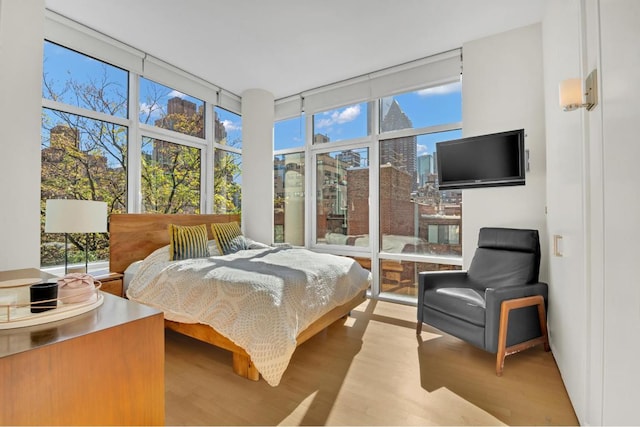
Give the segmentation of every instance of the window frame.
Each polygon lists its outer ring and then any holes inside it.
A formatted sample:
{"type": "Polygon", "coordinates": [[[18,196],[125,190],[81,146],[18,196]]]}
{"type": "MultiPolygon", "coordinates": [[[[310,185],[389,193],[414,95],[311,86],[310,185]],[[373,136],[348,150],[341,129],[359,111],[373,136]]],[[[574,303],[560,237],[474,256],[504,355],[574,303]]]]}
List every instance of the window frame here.
{"type": "MultiPolygon", "coordinates": [[[[108,114],[49,99],[42,96],[41,108],[54,110],[126,127],[128,131],[127,138],[127,213],[138,213],[142,211],[141,177],[142,143],[143,138],[159,139],[170,143],[200,149],[200,213],[212,213],[214,206],[214,153],[218,148],[242,156],[242,148],[221,145],[215,142],[214,110],[217,106],[241,117],[241,106],[240,97],[193,76],[188,75],[180,70],[137,50],[101,35],[54,13],[48,11],[46,18],[48,23],[42,43],[49,42],[75,52],[88,58],[94,59],[123,70],[128,73],[127,101],[127,117],[112,116],[108,114]],[[204,138],[184,134],[148,124],[140,123],[139,119],[140,107],[140,78],[145,78],[204,101],[204,138]]],[[[97,268],[106,268],[106,264],[102,262],[97,268]]],[[[48,268],[53,271],[58,269],[48,268]]]]}

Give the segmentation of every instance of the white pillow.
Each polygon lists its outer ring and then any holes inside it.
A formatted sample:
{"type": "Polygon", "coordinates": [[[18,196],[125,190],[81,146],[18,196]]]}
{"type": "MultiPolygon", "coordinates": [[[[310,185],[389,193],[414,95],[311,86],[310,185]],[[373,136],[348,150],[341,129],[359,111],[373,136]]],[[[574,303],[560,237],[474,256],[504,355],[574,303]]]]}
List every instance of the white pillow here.
{"type": "Polygon", "coordinates": [[[134,262],[128,266],[124,272],[123,285],[123,291],[126,296],[126,291],[128,287],[130,282],[133,278],[139,269],[143,262],[144,261],[140,260],[134,262]]]}

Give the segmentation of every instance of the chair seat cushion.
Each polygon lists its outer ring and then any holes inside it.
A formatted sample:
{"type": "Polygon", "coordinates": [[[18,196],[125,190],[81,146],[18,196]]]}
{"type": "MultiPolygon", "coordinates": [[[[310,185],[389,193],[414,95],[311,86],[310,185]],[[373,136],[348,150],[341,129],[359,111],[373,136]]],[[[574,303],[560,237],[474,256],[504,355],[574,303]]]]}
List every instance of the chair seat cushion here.
{"type": "Polygon", "coordinates": [[[436,289],[427,290],[424,295],[424,306],[429,308],[478,326],[484,327],[485,323],[485,306],[484,293],[471,288],[440,288],[436,289]]]}

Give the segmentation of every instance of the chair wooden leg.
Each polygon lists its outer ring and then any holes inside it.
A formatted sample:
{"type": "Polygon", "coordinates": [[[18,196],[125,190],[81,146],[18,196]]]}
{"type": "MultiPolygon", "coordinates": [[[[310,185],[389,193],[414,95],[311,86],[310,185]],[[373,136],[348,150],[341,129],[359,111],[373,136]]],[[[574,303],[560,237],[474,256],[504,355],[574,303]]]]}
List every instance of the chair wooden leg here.
{"type": "Polygon", "coordinates": [[[541,295],[526,297],[503,301],[501,306],[497,354],[496,359],[496,376],[502,376],[504,365],[504,360],[506,356],[539,344],[544,344],[545,351],[550,351],[546,321],[546,314],[544,304],[544,300],[541,295]],[[508,319],[510,311],[515,309],[537,305],[538,316],[542,336],[511,346],[507,347],[506,343],[508,327],[508,319]]]}

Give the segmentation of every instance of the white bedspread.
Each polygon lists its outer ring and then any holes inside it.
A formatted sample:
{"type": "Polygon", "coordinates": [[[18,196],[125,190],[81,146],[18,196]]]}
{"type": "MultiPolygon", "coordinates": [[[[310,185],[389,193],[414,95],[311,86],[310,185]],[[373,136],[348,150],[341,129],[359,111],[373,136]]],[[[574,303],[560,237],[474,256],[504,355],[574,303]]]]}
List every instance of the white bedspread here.
{"type": "Polygon", "coordinates": [[[181,322],[207,324],[247,351],[256,367],[268,384],[277,386],[296,347],[296,337],[305,328],[331,309],[348,301],[370,285],[370,273],[350,258],[318,253],[296,248],[271,248],[243,251],[230,255],[179,261],[168,261],[168,250],[165,246],[146,258],[128,287],[127,296],[132,300],[161,309],[167,319],[181,322]]]}

